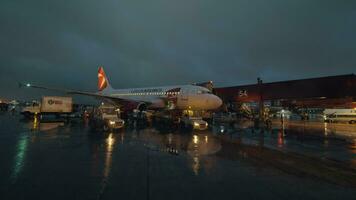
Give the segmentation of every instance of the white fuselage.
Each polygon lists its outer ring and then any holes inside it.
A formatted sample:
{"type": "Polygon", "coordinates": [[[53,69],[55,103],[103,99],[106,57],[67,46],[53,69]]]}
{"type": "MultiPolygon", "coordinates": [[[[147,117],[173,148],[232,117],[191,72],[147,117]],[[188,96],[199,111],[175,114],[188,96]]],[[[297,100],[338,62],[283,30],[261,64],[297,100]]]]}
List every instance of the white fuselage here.
{"type": "Polygon", "coordinates": [[[164,108],[173,109],[179,109],[186,110],[184,109],[201,110],[211,110],[219,108],[222,104],[222,100],[218,97],[210,92],[207,88],[202,87],[193,85],[180,85],[176,86],[153,87],[141,88],[119,89],[109,89],[109,88],[99,93],[101,94],[127,100],[129,101],[146,103],[149,102],[148,106],[149,108],[158,109],[164,108]]]}

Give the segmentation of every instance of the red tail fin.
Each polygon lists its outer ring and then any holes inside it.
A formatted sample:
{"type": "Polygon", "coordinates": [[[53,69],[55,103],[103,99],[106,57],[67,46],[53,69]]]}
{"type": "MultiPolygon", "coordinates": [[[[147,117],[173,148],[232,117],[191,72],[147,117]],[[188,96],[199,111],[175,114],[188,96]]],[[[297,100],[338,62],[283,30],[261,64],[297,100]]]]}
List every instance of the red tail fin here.
{"type": "Polygon", "coordinates": [[[103,67],[99,67],[98,74],[98,90],[101,91],[105,89],[108,85],[108,81],[105,74],[103,67]]]}

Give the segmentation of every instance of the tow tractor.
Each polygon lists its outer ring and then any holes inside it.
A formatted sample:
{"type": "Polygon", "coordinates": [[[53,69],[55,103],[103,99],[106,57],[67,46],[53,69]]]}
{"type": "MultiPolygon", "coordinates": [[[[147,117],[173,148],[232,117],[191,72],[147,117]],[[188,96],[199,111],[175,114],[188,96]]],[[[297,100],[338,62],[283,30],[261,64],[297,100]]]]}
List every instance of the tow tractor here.
{"type": "Polygon", "coordinates": [[[182,110],[184,111],[180,111],[174,112],[175,111],[165,112],[158,112],[154,113],[152,120],[154,124],[160,127],[165,127],[167,126],[171,128],[178,127],[182,128],[184,131],[199,130],[204,130],[208,129],[208,122],[204,121],[199,112],[197,112],[190,110],[182,110]]]}
{"type": "Polygon", "coordinates": [[[195,130],[206,130],[208,127],[208,123],[205,121],[200,117],[182,117],[182,121],[184,125],[185,128],[187,128],[195,130]]]}
{"type": "Polygon", "coordinates": [[[125,123],[124,120],[121,119],[120,114],[120,109],[118,109],[113,106],[105,105],[100,105],[93,113],[93,114],[90,119],[90,124],[93,129],[101,129],[105,131],[111,131],[118,130],[123,128],[125,123]]]}
{"type": "Polygon", "coordinates": [[[198,116],[194,116],[194,112],[190,110],[186,110],[188,111],[183,111],[183,115],[181,118],[181,124],[184,128],[188,129],[199,130],[206,130],[208,127],[208,123],[205,121],[204,121],[202,117],[198,116]]]}

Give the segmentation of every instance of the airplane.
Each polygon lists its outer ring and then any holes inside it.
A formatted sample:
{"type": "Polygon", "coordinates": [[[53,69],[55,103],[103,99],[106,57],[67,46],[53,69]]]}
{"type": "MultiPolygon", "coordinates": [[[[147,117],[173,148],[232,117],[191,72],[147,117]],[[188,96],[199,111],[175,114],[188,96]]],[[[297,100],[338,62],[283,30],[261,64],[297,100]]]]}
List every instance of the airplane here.
{"type": "Polygon", "coordinates": [[[112,104],[118,106],[126,105],[133,107],[141,111],[148,109],[157,110],[155,109],[180,110],[214,110],[219,108],[222,104],[222,100],[208,89],[197,85],[179,85],[173,86],[151,87],[139,88],[117,89],[112,88],[104,71],[103,67],[99,67],[98,74],[98,92],[86,92],[73,90],[53,88],[46,87],[35,85],[28,83],[24,86],[34,88],[54,90],[65,92],[69,94],[85,95],[103,99],[112,104]]]}

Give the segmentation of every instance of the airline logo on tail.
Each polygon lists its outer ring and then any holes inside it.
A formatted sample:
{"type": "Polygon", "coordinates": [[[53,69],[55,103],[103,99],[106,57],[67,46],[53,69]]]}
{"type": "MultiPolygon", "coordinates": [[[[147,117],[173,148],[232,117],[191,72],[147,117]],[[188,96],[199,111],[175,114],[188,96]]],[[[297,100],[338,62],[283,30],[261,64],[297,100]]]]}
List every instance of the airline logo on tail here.
{"type": "Polygon", "coordinates": [[[108,83],[103,67],[100,67],[98,73],[98,90],[101,91],[105,89],[108,85],[108,83]]]}

